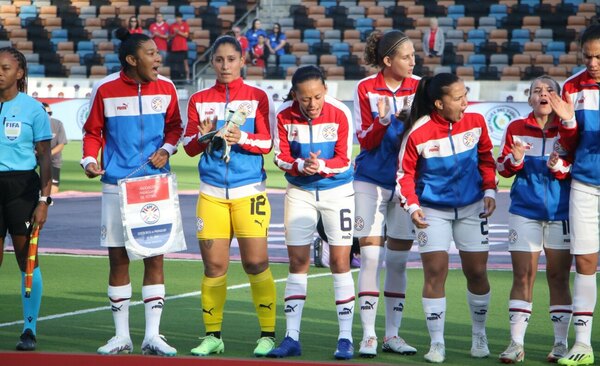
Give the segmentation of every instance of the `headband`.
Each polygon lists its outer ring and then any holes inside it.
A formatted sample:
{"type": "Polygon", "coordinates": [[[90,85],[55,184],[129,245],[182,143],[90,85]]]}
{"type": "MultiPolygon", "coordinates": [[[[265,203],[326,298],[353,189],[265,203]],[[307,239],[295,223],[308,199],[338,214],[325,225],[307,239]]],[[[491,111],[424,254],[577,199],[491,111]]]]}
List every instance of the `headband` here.
{"type": "Polygon", "coordinates": [[[386,58],[385,57],[390,55],[396,47],[407,40],[409,40],[409,38],[408,36],[404,36],[394,43],[393,46],[388,49],[385,53],[382,58],[386,58]]]}

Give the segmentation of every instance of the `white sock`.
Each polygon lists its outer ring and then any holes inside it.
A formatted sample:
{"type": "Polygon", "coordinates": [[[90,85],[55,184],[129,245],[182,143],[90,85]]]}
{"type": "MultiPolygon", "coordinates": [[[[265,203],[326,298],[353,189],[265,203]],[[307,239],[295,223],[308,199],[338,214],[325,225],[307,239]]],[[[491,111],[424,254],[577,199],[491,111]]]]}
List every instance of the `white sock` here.
{"type": "Polygon", "coordinates": [[[549,310],[551,320],[553,324],[554,334],[555,339],[554,343],[562,343],[566,345],[568,344],[567,341],[569,326],[571,321],[572,315],[572,304],[566,305],[550,305],[549,310]]]}
{"type": "Polygon", "coordinates": [[[513,341],[522,345],[524,344],[524,338],[531,314],[532,310],[532,303],[521,300],[514,300],[510,299],[509,302],[509,314],[511,337],[513,341]]]}
{"type": "Polygon", "coordinates": [[[469,306],[471,314],[472,322],[472,334],[486,334],[485,326],[486,324],[488,309],[489,304],[491,295],[491,290],[486,294],[480,295],[474,294],[467,290],[467,299],[469,306]]]}
{"type": "Polygon", "coordinates": [[[306,298],[307,290],[307,274],[295,274],[289,273],[288,276],[285,290],[284,311],[286,318],[286,335],[297,341],[299,340],[300,328],[302,313],[306,298]]]}
{"type": "Polygon", "coordinates": [[[596,303],[597,292],[596,281],[596,274],[590,275],[585,275],[577,273],[576,272],[573,289],[573,321],[575,333],[575,341],[590,346],[591,344],[591,337],[593,318],[593,313],[596,303]]]}
{"type": "Polygon", "coordinates": [[[376,337],[375,326],[376,317],[379,298],[379,281],[384,252],[383,247],[377,246],[366,246],[360,248],[361,256],[361,260],[360,271],[358,277],[358,293],[360,309],[360,315],[363,332],[363,339],[369,337],[376,337]]]}
{"type": "Polygon", "coordinates": [[[410,251],[399,251],[386,249],[386,275],[384,285],[384,294],[386,315],[385,320],[385,338],[397,336],[401,325],[404,307],[406,286],[407,280],[406,265],[410,251]]]}
{"type": "Polygon", "coordinates": [[[339,329],[338,339],[348,339],[352,342],[352,327],[355,301],[354,282],[351,272],[345,272],[347,273],[333,274],[334,295],[336,304],[336,310],[338,315],[339,329]]]}
{"type": "Polygon", "coordinates": [[[436,343],[440,343],[445,344],[444,337],[444,328],[446,308],[446,297],[440,298],[422,298],[422,303],[426,318],[426,322],[431,340],[431,344],[436,343]]]}
{"type": "Polygon", "coordinates": [[[121,286],[108,286],[108,290],[107,293],[109,298],[115,326],[115,332],[117,336],[130,338],[129,325],[129,308],[132,292],[131,283],[121,286]]]}
{"type": "Polygon", "coordinates": [[[144,302],[145,314],[145,321],[146,325],[145,330],[145,335],[144,339],[148,340],[154,336],[159,334],[159,329],[162,312],[164,304],[165,290],[164,284],[156,284],[154,285],[147,285],[142,287],[142,297],[144,302]]]}

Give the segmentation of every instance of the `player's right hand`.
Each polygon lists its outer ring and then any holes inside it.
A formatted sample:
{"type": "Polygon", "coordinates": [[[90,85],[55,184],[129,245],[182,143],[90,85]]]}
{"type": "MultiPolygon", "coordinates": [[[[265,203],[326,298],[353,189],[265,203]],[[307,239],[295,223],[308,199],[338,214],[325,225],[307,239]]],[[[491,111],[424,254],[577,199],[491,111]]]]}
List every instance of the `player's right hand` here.
{"type": "Polygon", "coordinates": [[[425,220],[425,215],[421,209],[419,209],[412,213],[411,218],[413,223],[416,227],[420,229],[424,229],[428,227],[429,225],[425,220]]]}
{"type": "Polygon", "coordinates": [[[89,163],[85,168],[85,173],[88,178],[94,178],[105,173],[105,171],[99,168],[97,163],[89,163]]]}

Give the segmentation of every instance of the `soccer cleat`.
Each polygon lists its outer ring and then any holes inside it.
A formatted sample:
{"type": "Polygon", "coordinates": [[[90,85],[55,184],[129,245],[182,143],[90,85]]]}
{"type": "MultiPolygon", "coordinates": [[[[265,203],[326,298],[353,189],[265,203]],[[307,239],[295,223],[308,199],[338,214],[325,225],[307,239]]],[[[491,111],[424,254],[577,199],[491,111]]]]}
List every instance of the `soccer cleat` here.
{"type": "Polygon", "coordinates": [[[566,355],[558,360],[558,365],[575,366],[586,365],[590,365],[594,363],[594,356],[592,347],[582,343],[576,342],[574,345],[566,355]]]}
{"type": "Polygon", "coordinates": [[[144,339],[142,343],[142,354],[147,355],[154,355],[170,357],[177,355],[177,350],[166,343],[166,338],[161,335],[155,335],[148,340],[144,339]]]}
{"type": "Polygon", "coordinates": [[[273,358],[282,358],[296,356],[301,356],[301,347],[299,342],[288,336],[286,336],[283,340],[278,347],[274,348],[268,353],[267,353],[266,357],[273,358]]]}
{"type": "Polygon", "coordinates": [[[525,354],[523,345],[515,342],[513,339],[505,351],[499,355],[499,360],[503,363],[507,364],[512,363],[523,362],[525,354]]]}
{"type": "Polygon", "coordinates": [[[335,359],[342,360],[347,360],[352,359],[354,352],[352,341],[348,339],[342,338],[337,340],[339,341],[338,342],[336,350],[334,354],[335,359]]]}
{"type": "Polygon", "coordinates": [[[392,352],[404,355],[412,355],[416,354],[417,350],[413,347],[407,344],[401,337],[397,336],[391,337],[385,337],[384,342],[381,349],[385,352],[392,352]]]}
{"type": "Polygon", "coordinates": [[[444,362],[445,358],[445,345],[442,343],[437,342],[431,344],[429,352],[424,355],[424,359],[428,362],[433,363],[440,363],[444,362]]]}
{"type": "Polygon", "coordinates": [[[472,341],[471,356],[475,358],[485,358],[489,356],[490,352],[488,346],[488,341],[486,335],[483,333],[473,333],[472,336],[472,341]]]}
{"type": "Polygon", "coordinates": [[[255,347],[254,352],[253,352],[256,357],[263,357],[267,355],[270,351],[274,349],[275,345],[275,339],[272,337],[262,337],[257,340],[257,346],[255,347]]]}
{"type": "Polygon", "coordinates": [[[191,350],[191,353],[196,356],[207,356],[213,353],[219,354],[224,352],[224,343],[222,339],[218,338],[211,334],[204,337],[199,337],[202,341],[199,346],[191,350]]]}
{"type": "Polygon", "coordinates": [[[99,347],[97,350],[98,354],[106,355],[123,354],[130,354],[133,350],[133,345],[131,339],[128,337],[114,336],[103,346],[99,347]]]}
{"type": "Polygon", "coordinates": [[[28,328],[20,335],[20,339],[16,346],[16,349],[20,351],[31,351],[35,350],[36,344],[36,338],[31,329],[28,328]]]}
{"type": "Polygon", "coordinates": [[[368,358],[372,358],[376,356],[377,354],[377,349],[378,345],[377,338],[373,336],[365,338],[360,342],[359,354],[361,357],[368,358]]]}
{"type": "Polygon", "coordinates": [[[547,357],[547,361],[552,363],[556,363],[559,359],[565,357],[568,351],[568,348],[566,344],[561,342],[556,342],[553,346],[552,350],[550,352],[547,357]]]}

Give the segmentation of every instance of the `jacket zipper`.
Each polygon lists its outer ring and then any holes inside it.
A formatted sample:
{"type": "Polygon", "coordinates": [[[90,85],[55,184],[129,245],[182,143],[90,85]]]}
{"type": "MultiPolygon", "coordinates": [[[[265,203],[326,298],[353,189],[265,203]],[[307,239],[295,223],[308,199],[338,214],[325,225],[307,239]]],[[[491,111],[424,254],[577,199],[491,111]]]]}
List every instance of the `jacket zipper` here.
{"type": "Polygon", "coordinates": [[[141,87],[141,83],[138,83],[138,98],[139,108],[140,130],[141,131],[140,138],[140,165],[144,164],[143,150],[144,144],[144,136],[142,108],[142,98],[141,87]]]}
{"type": "MultiPolygon", "coordinates": [[[[307,117],[307,121],[309,126],[309,149],[312,153],[313,149],[313,132],[312,127],[313,127],[312,123],[312,119],[308,118],[307,117]]],[[[317,183],[315,192],[316,194],[316,200],[319,201],[319,188],[317,183]]]]}
{"type": "MultiPolygon", "coordinates": [[[[457,164],[456,152],[452,137],[453,123],[449,123],[448,137],[449,139],[453,155],[455,162],[455,167],[457,164]]],[[[458,209],[454,207],[455,219],[458,219],[458,209]]]]}
{"type": "MultiPolygon", "coordinates": [[[[228,177],[229,167],[228,162],[225,162],[226,167],[225,171],[224,182],[226,197],[226,199],[229,199],[229,192],[228,177]]],[[[228,113],[228,107],[230,95],[229,94],[229,89],[228,84],[225,84],[225,92],[226,100],[224,114],[225,112],[225,119],[228,113]]],[[[225,139],[224,141],[223,139],[223,143],[226,143],[225,139]]],[[[227,121],[225,121],[226,125],[227,121]]]]}

